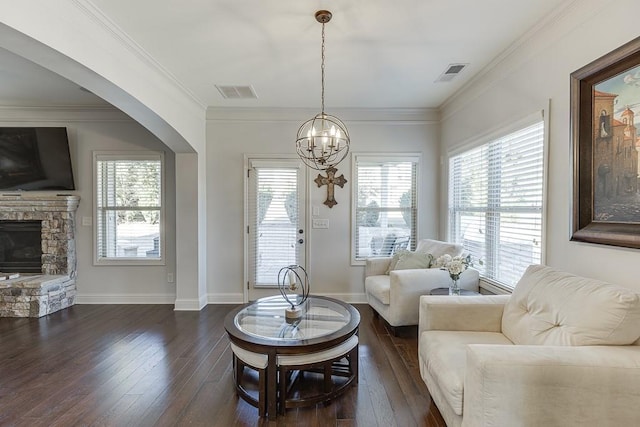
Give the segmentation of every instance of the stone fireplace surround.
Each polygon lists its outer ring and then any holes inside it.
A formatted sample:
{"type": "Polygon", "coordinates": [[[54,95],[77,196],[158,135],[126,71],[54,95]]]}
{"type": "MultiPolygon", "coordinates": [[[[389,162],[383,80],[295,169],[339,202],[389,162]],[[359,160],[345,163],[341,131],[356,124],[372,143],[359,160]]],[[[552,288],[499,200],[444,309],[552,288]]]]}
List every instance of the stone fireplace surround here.
{"type": "Polygon", "coordinates": [[[21,193],[17,194],[0,194],[0,221],[42,221],[41,241],[42,249],[42,274],[21,274],[19,278],[0,281],[0,317],[40,317],[68,307],[74,304],[76,292],[76,273],[75,216],[80,197],[72,195],[65,195],[21,193]]]}

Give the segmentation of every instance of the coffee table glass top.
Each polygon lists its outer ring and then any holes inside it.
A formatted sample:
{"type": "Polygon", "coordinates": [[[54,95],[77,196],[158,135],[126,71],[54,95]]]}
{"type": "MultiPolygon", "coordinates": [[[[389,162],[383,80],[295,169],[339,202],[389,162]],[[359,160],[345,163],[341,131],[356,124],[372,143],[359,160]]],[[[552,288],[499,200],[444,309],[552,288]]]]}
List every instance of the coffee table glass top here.
{"type": "Polygon", "coordinates": [[[344,306],[328,299],[310,296],[301,308],[303,315],[298,319],[293,320],[285,318],[285,309],[291,306],[280,296],[275,296],[260,299],[241,310],[235,317],[234,324],[239,330],[249,335],[264,339],[280,341],[303,340],[325,336],[337,332],[351,321],[351,315],[348,309],[344,306]]]}

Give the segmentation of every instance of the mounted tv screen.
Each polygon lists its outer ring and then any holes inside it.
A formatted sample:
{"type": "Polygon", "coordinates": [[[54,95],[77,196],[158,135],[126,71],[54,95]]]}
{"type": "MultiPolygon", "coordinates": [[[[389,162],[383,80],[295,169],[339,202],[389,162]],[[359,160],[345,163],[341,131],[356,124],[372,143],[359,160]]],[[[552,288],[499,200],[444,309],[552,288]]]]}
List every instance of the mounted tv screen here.
{"type": "Polygon", "coordinates": [[[26,191],[49,190],[75,190],[66,128],[60,127],[46,127],[28,128],[6,127],[0,129],[0,190],[26,191]]]}

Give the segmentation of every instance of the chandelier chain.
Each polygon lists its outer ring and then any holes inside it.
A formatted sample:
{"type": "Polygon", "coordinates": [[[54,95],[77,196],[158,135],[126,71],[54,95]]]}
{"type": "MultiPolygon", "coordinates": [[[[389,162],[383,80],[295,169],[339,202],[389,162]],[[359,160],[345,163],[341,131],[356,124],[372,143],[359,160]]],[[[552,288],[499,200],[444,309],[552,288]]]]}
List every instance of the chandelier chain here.
{"type": "Polygon", "coordinates": [[[325,24],[323,21],[322,26],[322,36],[321,59],[321,111],[324,115],[325,105],[325,24]]]}

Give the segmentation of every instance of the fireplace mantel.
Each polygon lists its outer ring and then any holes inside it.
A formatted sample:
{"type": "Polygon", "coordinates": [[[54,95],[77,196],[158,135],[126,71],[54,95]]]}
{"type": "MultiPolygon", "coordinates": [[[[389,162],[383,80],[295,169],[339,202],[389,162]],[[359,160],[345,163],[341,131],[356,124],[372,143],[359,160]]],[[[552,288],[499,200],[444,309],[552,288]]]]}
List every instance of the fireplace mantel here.
{"type": "Polygon", "coordinates": [[[17,194],[13,193],[2,193],[0,196],[0,207],[2,207],[2,212],[9,211],[38,211],[42,210],[52,212],[75,212],[79,206],[80,197],[75,195],[61,194],[56,195],[42,194],[21,193],[17,194]]]}

